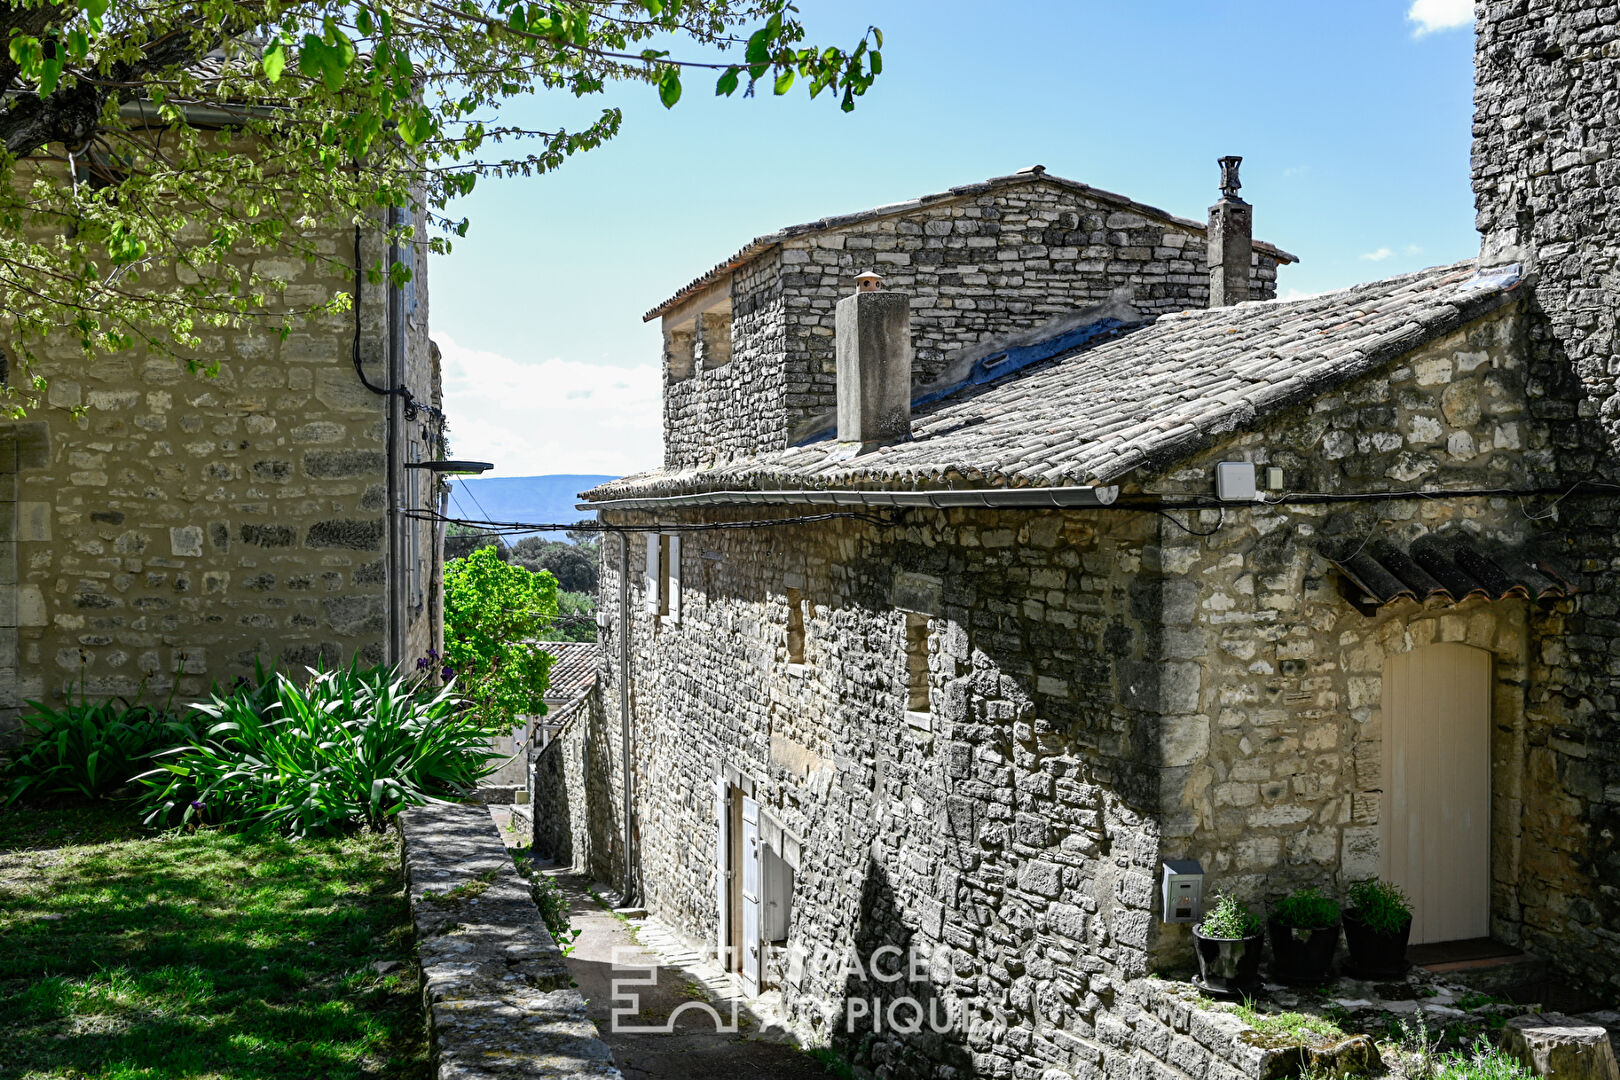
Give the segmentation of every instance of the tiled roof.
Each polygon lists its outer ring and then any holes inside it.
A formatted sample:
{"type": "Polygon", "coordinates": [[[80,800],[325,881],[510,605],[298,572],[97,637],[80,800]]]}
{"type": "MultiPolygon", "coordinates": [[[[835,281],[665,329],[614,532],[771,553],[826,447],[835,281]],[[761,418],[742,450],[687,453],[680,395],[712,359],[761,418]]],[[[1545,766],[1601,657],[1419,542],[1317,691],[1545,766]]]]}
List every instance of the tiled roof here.
{"type": "Polygon", "coordinates": [[[1438,599],[1452,604],[1474,596],[1497,601],[1511,596],[1550,601],[1572,595],[1576,588],[1541,558],[1524,552],[1495,548],[1455,531],[1425,536],[1405,547],[1384,540],[1361,544],[1345,542],[1323,548],[1323,553],[1363,595],[1356,600],[1364,609],[1374,609],[1403,598],[1423,602],[1438,599]]]}
{"type": "Polygon", "coordinates": [[[556,658],[550,671],[550,679],[546,697],[572,700],[587,693],[594,684],[597,672],[598,645],[594,642],[547,642],[541,647],[556,658]]]}
{"type": "MultiPolygon", "coordinates": [[[[975,196],[993,190],[1018,185],[1046,182],[1071,190],[1090,198],[1199,232],[1205,232],[1205,223],[1177,216],[1158,208],[1103,189],[1046,173],[1043,166],[1036,166],[1010,175],[997,177],[904,201],[788,227],[754,238],[733,255],[689,283],[672,296],[646,313],[643,321],[651,321],[681,302],[702,291],[726,274],[745,265],[784,241],[882,218],[905,214],[929,205],[975,196]]],[[[1269,243],[1255,240],[1253,247],[1274,257],[1281,263],[1298,263],[1298,258],[1269,243]]]]}
{"type": "Polygon", "coordinates": [[[807,444],[699,470],[642,473],[585,492],[588,500],[679,495],[738,489],[754,490],[860,488],[923,490],[951,487],[1007,487],[1109,484],[1140,468],[1163,467],[1284,409],[1307,402],[1513,300],[1520,277],[1516,266],[1478,274],[1472,260],[1291,301],[1263,301],[1169,314],[1132,333],[1032,367],[988,386],[970,386],[913,414],[913,439],[849,458],[837,456],[833,442],[807,444]]]}

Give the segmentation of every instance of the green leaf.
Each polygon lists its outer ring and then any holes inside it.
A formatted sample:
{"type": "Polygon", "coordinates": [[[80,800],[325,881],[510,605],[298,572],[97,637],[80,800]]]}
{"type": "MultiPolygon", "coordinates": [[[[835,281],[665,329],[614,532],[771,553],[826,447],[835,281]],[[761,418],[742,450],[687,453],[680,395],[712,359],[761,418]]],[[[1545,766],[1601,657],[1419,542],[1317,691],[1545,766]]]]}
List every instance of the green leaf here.
{"type": "Polygon", "coordinates": [[[666,69],[659,81],[659,92],[660,100],[666,108],[671,108],[679,101],[681,94],[681,86],[678,68],[671,67],[666,69]]]}
{"type": "Polygon", "coordinates": [[[92,30],[98,32],[102,29],[102,19],[109,5],[109,0],[79,0],[79,6],[86,14],[88,23],[92,30]]]}
{"type": "Polygon", "coordinates": [[[750,37],[745,49],[745,59],[749,65],[755,65],[768,63],[770,56],[769,48],[770,42],[770,36],[765,28],[761,28],[750,37]]]}
{"type": "Polygon", "coordinates": [[[774,89],[774,93],[779,96],[785,94],[791,87],[795,79],[795,73],[791,68],[783,71],[779,74],[775,82],[774,89]]]}
{"type": "Polygon", "coordinates": [[[874,49],[870,54],[869,64],[872,75],[878,75],[882,73],[883,68],[881,52],[874,49]]]}
{"type": "Polygon", "coordinates": [[[285,68],[287,59],[286,52],[282,44],[278,41],[269,46],[261,57],[261,65],[266,78],[272,83],[278,82],[285,68]]]}
{"type": "Polygon", "coordinates": [[[739,84],[739,69],[734,66],[727,69],[720,77],[716,85],[716,96],[728,96],[735,92],[739,84]]]}

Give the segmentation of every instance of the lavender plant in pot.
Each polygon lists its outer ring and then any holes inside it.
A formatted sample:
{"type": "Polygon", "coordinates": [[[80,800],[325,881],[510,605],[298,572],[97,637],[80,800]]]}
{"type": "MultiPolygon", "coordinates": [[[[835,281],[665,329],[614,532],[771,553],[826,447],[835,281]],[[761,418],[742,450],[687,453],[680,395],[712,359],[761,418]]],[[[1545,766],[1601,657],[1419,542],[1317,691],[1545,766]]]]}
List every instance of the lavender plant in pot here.
{"type": "Polygon", "coordinates": [[[1203,990],[1218,996],[1238,996],[1251,993],[1257,984],[1264,941],[1261,920],[1246,905],[1229,895],[1218,895],[1214,906],[1193,930],[1200,973],[1198,983],[1203,990]]]}
{"type": "Polygon", "coordinates": [[[1324,895],[1312,886],[1295,891],[1273,905],[1267,922],[1272,952],[1272,971],[1279,981],[1297,984],[1317,984],[1327,978],[1338,943],[1340,924],[1340,909],[1337,901],[1324,895]]]}
{"type": "Polygon", "coordinates": [[[1375,978],[1398,977],[1407,970],[1406,949],[1412,924],[1412,911],[1408,897],[1397,885],[1380,879],[1352,883],[1346,892],[1350,905],[1344,913],[1343,923],[1349,958],[1347,969],[1358,977],[1375,978]]]}

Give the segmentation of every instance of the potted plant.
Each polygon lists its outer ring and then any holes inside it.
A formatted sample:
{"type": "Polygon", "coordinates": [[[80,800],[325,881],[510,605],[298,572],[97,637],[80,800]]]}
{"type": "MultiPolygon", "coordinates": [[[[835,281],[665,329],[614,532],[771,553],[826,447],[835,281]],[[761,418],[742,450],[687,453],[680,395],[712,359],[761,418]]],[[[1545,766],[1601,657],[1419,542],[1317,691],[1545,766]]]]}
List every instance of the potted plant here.
{"type": "Polygon", "coordinates": [[[1340,922],[1339,904],[1313,887],[1306,887],[1289,894],[1273,906],[1268,922],[1273,974],[1282,982],[1312,984],[1319,983],[1327,978],[1338,943],[1340,922]]]}
{"type": "Polygon", "coordinates": [[[1408,897],[1397,885],[1380,879],[1352,883],[1346,893],[1350,905],[1344,913],[1343,924],[1349,956],[1347,967],[1351,974],[1366,978],[1387,978],[1401,976],[1407,970],[1406,951],[1412,920],[1412,911],[1408,897]]]}
{"type": "Polygon", "coordinates": [[[1261,921],[1246,905],[1229,895],[1218,895],[1213,907],[1193,930],[1200,975],[1198,982],[1201,989],[1218,996],[1237,996],[1251,993],[1258,982],[1258,975],[1264,940],[1261,921]]]}

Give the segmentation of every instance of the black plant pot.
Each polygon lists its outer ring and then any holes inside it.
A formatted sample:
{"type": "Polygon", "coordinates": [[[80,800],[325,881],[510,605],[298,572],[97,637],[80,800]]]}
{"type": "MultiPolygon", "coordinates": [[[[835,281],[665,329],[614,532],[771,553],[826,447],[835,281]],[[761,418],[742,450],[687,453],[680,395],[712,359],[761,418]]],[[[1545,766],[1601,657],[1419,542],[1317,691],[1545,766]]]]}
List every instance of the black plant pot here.
{"type": "Polygon", "coordinates": [[[1316,984],[1327,980],[1339,940],[1339,925],[1308,930],[1299,930],[1273,920],[1267,924],[1272,952],[1272,972],[1279,981],[1292,984],[1316,984]]]}
{"type": "Polygon", "coordinates": [[[1349,955],[1347,969],[1350,974],[1364,978],[1395,978],[1404,975],[1407,969],[1406,951],[1411,928],[1410,914],[1398,930],[1391,932],[1377,932],[1363,923],[1355,909],[1351,908],[1343,913],[1343,927],[1349,955]]]}
{"type": "Polygon", "coordinates": [[[1264,936],[1258,933],[1247,938],[1235,939],[1205,937],[1197,928],[1193,929],[1202,989],[1217,995],[1239,995],[1252,992],[1258,985],[1260,964],[1263,952],[1264,936]]]}

